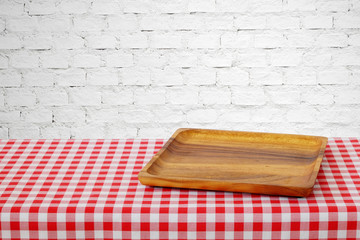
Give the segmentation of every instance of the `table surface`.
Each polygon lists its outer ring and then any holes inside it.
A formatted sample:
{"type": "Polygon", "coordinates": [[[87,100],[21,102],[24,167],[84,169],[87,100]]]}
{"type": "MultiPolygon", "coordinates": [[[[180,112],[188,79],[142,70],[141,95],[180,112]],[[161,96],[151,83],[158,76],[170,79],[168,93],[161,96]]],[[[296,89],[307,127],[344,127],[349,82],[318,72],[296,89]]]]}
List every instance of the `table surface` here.
{"type": "Polygon", "coordinates": [[[360,139],[352,138],[330,138],[313,192],[308,198],[299,198],[259,195],[240,193],[203,191],[142,186],[138,181],[137,175],[140,170],[163,145],[165,140],[0,140],[0,239],[181,239],[329,239],[360,238],[360,139]]]}

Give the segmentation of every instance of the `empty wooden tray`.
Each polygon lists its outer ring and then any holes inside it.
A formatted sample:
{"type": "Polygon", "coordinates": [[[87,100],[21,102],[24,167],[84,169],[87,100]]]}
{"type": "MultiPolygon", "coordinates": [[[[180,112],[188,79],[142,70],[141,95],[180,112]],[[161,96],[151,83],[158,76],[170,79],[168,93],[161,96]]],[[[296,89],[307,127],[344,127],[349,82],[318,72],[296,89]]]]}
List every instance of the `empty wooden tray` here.
{"type": "Polygon", "coordinates": [[[316,179],[327,143],[327,138],[323,137],[299,135],[265,133],[193,129],[178,129],[163,147],[140,172],[138,176],[140,182],[145,185],[156,186],[186,188],[267,194],[305,197],[310,194],[316,179]]]}

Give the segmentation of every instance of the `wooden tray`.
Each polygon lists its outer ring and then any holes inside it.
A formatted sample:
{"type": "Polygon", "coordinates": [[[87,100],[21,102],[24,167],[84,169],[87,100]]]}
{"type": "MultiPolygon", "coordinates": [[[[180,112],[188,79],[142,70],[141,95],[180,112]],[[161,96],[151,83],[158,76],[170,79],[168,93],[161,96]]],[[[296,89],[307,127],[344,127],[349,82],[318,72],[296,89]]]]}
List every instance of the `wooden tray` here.
{"type": "Polygon", "coordinates": [[[310,194],[316,179],[327,143],[327,138],[323,137],[299,135],[265,133],[194,129],[178,129],[163,147],[140,172],[138,176],[140,182],[145,185],[156,186],[186,188],[267,194],[305,197],[310,194]]]}

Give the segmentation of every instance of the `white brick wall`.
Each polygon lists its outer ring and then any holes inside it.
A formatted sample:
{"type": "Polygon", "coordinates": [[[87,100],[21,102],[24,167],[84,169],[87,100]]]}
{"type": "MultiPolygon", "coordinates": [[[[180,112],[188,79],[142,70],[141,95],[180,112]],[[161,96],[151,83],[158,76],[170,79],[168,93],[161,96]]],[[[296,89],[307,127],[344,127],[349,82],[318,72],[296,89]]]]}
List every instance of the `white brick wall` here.
{"type": "Polygon", "coordinates": [[[194,127],[257,131],[294,133],[333,136],[360,136],[360,0],[327,1],[323,0],[254,0],[248,1],[226,0],[184,0],[164,1],[158,0],[114,1],[84,0],[30,1],[7,0],[0,2],[0,138],[104,138],[167,137],[179,127],[194,127]]]}

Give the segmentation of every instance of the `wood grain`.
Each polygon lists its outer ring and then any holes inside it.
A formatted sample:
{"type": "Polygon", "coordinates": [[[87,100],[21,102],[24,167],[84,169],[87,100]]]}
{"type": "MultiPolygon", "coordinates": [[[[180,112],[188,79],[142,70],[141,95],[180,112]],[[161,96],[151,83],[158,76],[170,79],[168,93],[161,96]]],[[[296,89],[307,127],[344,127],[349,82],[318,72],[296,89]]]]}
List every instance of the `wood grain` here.
{"type": "Polygon", "coordinates": [[[214,130],[196,129],[178,129],[163,147],[140,172],[138,176],[140,182],[145,185],[227,191],[306,197],[311,193],[316,178],[318,173],[328,138],[323,137],[298,135],[214,130]]]}

